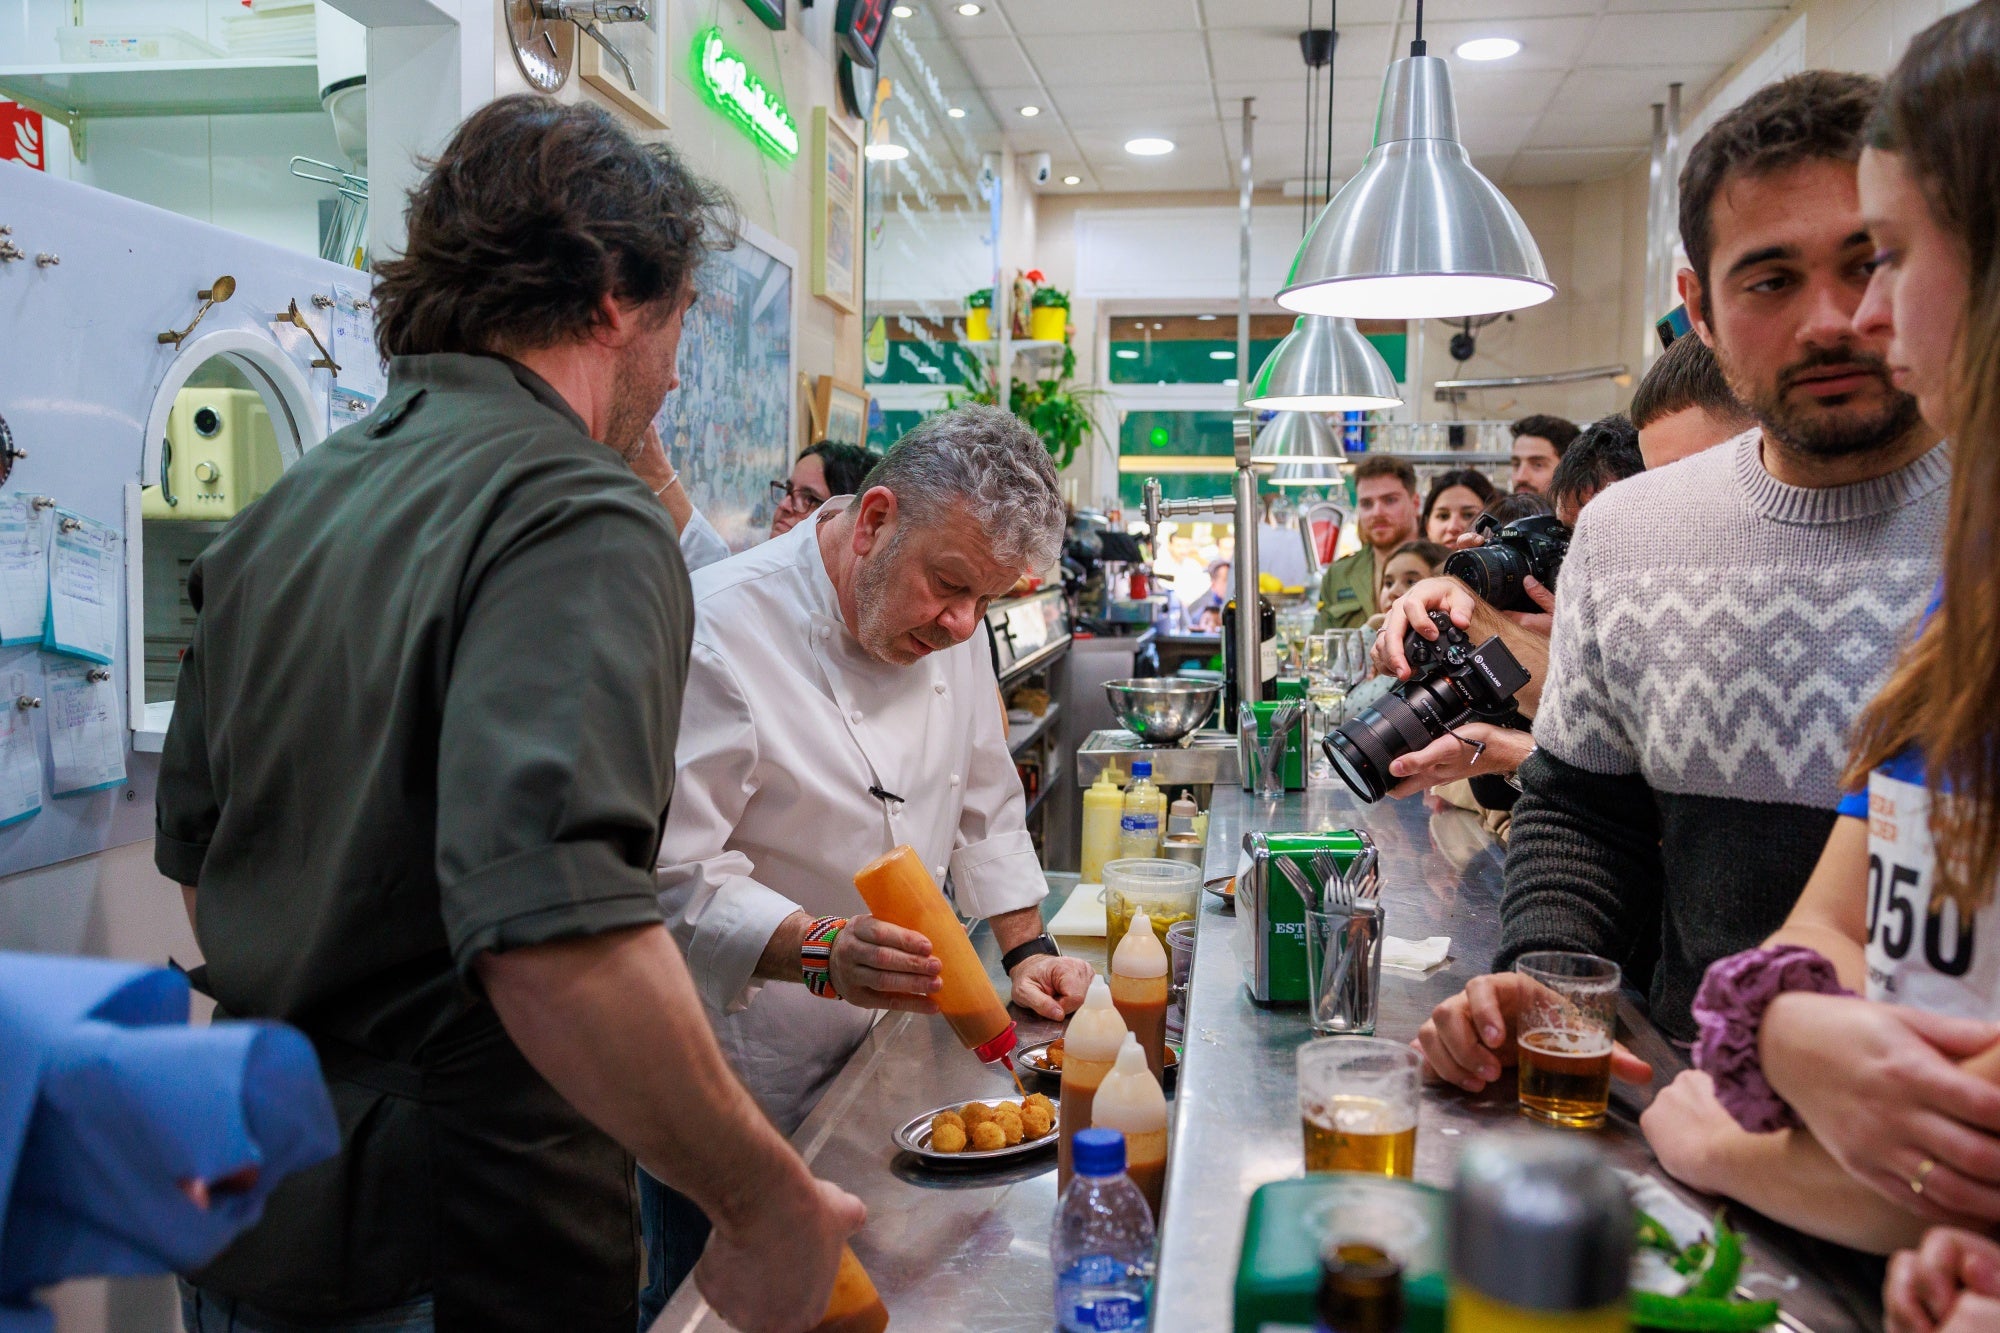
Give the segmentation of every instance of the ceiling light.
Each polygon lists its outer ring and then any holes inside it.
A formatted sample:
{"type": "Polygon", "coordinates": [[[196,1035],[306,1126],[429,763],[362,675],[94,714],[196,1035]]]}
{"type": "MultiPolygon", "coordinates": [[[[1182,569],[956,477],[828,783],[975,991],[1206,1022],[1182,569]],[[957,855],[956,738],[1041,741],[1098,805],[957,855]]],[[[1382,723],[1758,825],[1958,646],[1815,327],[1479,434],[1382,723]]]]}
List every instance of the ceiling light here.
{"type": "Polygon", "coordinates": [[[899,4],[891,7],[891,12],[894,17],[905,19],[913,17],[914,11],[910,6],[899,4]]]}
{"type": "Polygon", "coordinates": [[[954,106],[947,109],[947,114],[950,118],[957,119],[964,119],[967,113],[964,108],[954,106]]]}
{"type": "Polygon", "coordinates": [[[983,12],[981,5],[974,3],[962,3],[956,6],[956,11],[960,16],[971,17],[976,16],[983,12]]]}
{"type": "Polygon", "coordinates": [[[1153,137],[1139,137],[1127,141],[1124,145],[1125,152],[1138,156],[1159,156],[1172,153],[1176,146],[1171,140],[1153,137]]]}
{"type": "Polygon", "coordinates": [[[1208,355],[1211,360],[1233,360],[1237,354],[1233,351],[1229,350],[1212,350],[1208,355]]]}
{"type": "Polygon", "coordinates": [[[1462,59],[1475,62],[1494,61],[1508,58],[1521,51],[1521,44],[1514,39],[1502,37],[1489,37],[1469,40],[1460,44],[1454,53],[1462,59]]]}
{"type": "Polygon", "coordinates": [[[1080,184],[1081,177],[1074,175],[1067,175],[1062,178],[1062,183],[1069,186],[1074,186],[1080,184]]]}
{"type": "Polygon", "coordinates": [[[1041,110],[1040,106],[1032,105],[1024,105],[1019,108],[1019,114],[1024,117],[1031,118],[1039,115],[1041,110]]]}
{"type": "Polygon", "coordinates": [[[1289,411],[1276,413],[1259,431],[1252,446],[1251,462],[1277,465],[1278,470],[1271,480],[1276,485],[1326,485],[1339,479],[1345,455],[1338,436],[1324,417],[1314,412],[1289,411]]]}
{"type": "Polygon", "coordinates": [[[1244,404],[1248,407],[1287,412],[1375,411],[1397,406],[1403,401],[1391,371],[1377,349],[1363,337],[1352,320],[1323,317],[1302,317],[1257,370],[1244,404]]]}
{"type": "Polygon", "coordinates": [[[1207,321],[1215,321],[1218,317],[1213,314],[1203,314],[1196,317],[1199,321],[1209,322],[1207,321]]]}
{"type": "Polygon", "coordinates": [[[1239,381],[1233,376],[1222,381],[1223,387],[1236,387],[1239,381]]]}
{"type": "Polygon", "coordinates": [[[864,150],[866,158],[875,161],[897,161],[909,157],[909,149],[905,146],[889,142],[870,143],[864,150]]]}
{"type": "Polygon", "coordinates": [[[1113,354],[1119,359],[1139,359],[1140,355],[1139,351],[1132,349],[1117,349],[1113,354]]]}
{"type": "Polygon", "coordinates": [[[1416,54],[1393,62],[1386,76],[1380,104],[1377,139],[1360,169],[1325,207],[1296,254],[1286,283],[1276,297],[1280,305],[1304,314],[1390,319],[1457,318],[1524,308],[1550,299],[1555,291],[1531,233],[1507,198],[1473,166],[1459,138],[1448,64],[1440,58],[1416,54]]]}

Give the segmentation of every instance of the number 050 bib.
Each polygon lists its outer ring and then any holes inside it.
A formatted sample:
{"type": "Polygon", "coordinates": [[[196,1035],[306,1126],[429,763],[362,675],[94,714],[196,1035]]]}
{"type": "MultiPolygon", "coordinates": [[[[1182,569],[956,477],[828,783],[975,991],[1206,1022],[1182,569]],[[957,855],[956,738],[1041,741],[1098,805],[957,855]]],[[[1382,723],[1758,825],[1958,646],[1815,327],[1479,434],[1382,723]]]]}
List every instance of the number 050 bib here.
{"type": "Polygon", "coordinates": [[[1877,769],[1869,778],[1869,848],[1866,956],[1869,998],[1951,1015],[1983,1019],[2000,1016],[2000,952],[1991,936],[1993,912],[1964,916],[1950,899],[1932,899],[1935,853],[1928,825],[1930,798],[1926,787],[1877,769]]]}

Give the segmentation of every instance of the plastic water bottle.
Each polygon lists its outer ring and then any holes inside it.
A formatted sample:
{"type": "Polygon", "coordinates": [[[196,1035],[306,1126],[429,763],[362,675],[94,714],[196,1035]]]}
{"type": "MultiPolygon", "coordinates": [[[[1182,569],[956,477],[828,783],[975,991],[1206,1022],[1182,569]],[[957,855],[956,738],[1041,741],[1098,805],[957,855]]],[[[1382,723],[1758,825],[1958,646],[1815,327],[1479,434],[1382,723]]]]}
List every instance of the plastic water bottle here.
{"type": "Polygon", "coordinates": [[[1125,1138],[1119,1131],[1095,1128],[1078,1131],[1072,1145],[1073,1176],[1057,1208],[1051,1241],[1051,1258],[1055,1276],[1055,1315],[1060,1333],[1104,1333],[1109,1330],[1142,1330],[1148,1326],[1155,1228],[1145,1197],[1125,1174],[1125,1138]]]}

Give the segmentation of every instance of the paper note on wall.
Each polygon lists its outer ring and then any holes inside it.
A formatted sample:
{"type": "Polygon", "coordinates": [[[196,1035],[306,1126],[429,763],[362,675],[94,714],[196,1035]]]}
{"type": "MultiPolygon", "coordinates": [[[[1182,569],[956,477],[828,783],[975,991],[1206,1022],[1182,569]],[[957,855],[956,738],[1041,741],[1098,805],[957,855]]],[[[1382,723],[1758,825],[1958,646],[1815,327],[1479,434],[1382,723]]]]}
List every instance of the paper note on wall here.
{"type": "Polygon", "coordinates": [[[329,426],[336,430],[370,414],[386,392],[386,373],[375,341],[372,302],[366,292],[338,286],[333,291],[331,352],[340,369],[329,391],[329,426]]]}
{"type": "Polygon", "coordinates": [[[37,508],[31,495],[0,495],[0,645],[39,644],[43,638],[48,599],[47,533],[51,522],[44,508],[37,508]]]}
{"type": "Polygon", "coordinates": [[[50,545],[48,615],[42,646],[49,650],[105,664],[113,662],[118,624],[121,563],[121,534],[113,527],[58,508],[50,545]]]}
{"type": "Polygon", "coordinates": [[[54,768],[53,793],[58,796],[78,794],[121,785],[125,782],[124,735],[117,691],[108,669],[78,662],[50,659],[45,668],[46,706],[54,768]]]}
{"type": "Polygon", "coordinates": [[[43,687],[36,653],[16,654],[20,660],[0,666],[0,829],[27,819],[41,808],[43,772],[34,719],[42,710],[34,705],[40,703],[43,687]]]}

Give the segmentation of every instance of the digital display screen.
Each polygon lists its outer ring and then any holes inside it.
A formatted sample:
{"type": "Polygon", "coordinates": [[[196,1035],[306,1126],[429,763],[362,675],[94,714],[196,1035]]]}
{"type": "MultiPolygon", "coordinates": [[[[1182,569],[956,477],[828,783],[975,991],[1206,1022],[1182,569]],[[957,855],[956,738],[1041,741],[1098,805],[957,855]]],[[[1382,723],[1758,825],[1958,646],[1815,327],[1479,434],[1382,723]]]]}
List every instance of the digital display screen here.
{"type": "Polygon", "coordinates": [[[836,38],[843,52],[857,63],[871,69],[876,68],[877,56],[889,17],[889,0],[841,0],[836,19],[836,38]]]}

